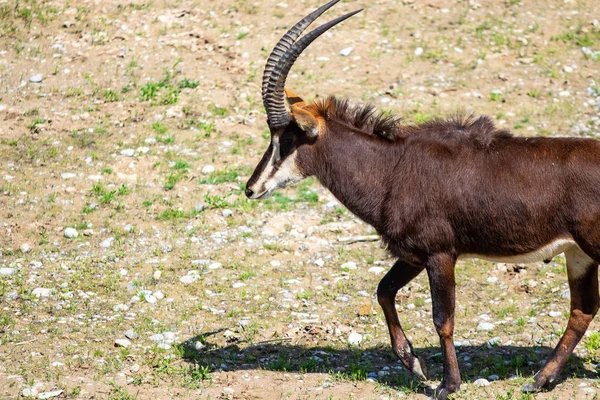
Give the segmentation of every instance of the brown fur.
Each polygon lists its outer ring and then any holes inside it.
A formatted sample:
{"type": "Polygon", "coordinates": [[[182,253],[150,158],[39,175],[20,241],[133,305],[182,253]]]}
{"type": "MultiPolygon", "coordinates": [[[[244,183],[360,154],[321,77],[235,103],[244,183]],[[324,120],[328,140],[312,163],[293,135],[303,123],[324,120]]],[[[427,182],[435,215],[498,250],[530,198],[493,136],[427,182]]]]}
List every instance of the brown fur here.
{"type": "MultiPolygon", "coordinates": [[[[556,379],[599,307],[597,271],[600,260],[600,141],[580,138],[538,138],[514,137],[507,131],[497,129],[488,117],[456,116],[444,120],[438,119],[415,126],[402,125],[397,117],[377,112],[372,106],[358,107],[349,105],[347,101],[331,97],[303,106],[303,117],[324,123],[316,137],[308,135],[295,121],[276,133],[281,144],[282,158],[295,153],[297,167],[303,176],[315,176],[352,212],[375,228],[398,261],[378,285],[378,299],[384,311],[394,351],[407,368],[424,378],[425,365],[413,354],[411,345],[400,326],[394,304],[396,292],[422,271],[427,271],[431,286],[434,324],[438,332],[444,356],[444,378],[436,393],[436,399],[443,399],[460,388],[460,376],[453,343],[455,286],[454,265],[460,254],[477,254],[483,256],[514,256],[532,252],[558,239],[572,238],[591,261],[589,265],[578,265],[567,260],[572,299],[569,323],[560,344],[526,390],[538,390],[556,379]]],[[[249,187],[265,165],[264,158],[249,182],[249,187]]]]}

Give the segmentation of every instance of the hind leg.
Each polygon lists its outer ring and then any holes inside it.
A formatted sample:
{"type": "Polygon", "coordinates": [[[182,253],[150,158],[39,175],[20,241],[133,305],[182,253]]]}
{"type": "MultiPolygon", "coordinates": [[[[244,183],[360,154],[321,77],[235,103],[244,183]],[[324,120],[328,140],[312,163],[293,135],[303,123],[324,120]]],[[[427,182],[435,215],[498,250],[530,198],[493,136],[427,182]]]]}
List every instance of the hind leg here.
{"type": "Polygon", "coordinates": [[[526,385],[523,390],[527,392],[539,391],[543,386],[553,382],[563,369],[569,357],[587,329],[599,307],[598,268],[598,263],[579,248],[575,246],[565,252],[567,263],[567,270],[571,299],[571,313],[565,333],[543,367],[534,377],[534,383],[526,385]]]}

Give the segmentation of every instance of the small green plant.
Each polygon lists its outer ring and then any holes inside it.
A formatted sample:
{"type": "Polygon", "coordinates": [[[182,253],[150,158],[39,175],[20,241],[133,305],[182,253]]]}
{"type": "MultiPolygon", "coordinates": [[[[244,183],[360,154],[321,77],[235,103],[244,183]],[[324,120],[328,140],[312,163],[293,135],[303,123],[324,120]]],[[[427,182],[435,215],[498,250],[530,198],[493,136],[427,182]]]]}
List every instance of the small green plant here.
{"type": "Polygon", "coordinates": [[[501,93],[496,92],[492,92],[490,95],[490,101],[500,102],[504,102],[504,99],[501,93]]]}
{"type": "Polygon", "coordinates": [[[591,332],[587,339],[585,343],[585,347],[587,351],[591,353],[595,353],[600,347],[600,333],[596,332],[591,332]]]}
{"type": "Polygon", "coordinates": [[[165,134],[168,130],[168,128],[166,125],[159,121],[152,123],[152,129],[157,133],[161,135],[165,134]]]}
{"type": "Polygon", "coordinates": [[[106,90],[105,90],[103,94],[104,96],[104,100],[107,102],[115,102],[119,101],[119,97],[117,93],[114,91],[110,89],[106,90]]]}
{"type": "Polygon", "coordinates": [[[195,80],[192,80],[185,78],[181,81],[180,80],[179,87],[180,89],[189,88],[193,89],[199,86],[199,81],[195,80]]]}
{"type": "Polygon", "coordinates": [[[214,114],[218,116],[225,116],[228,114],[228,110],[226,108],[220,107],[214,104],[210,104],[209,107],[209,111],[214,114]]]}

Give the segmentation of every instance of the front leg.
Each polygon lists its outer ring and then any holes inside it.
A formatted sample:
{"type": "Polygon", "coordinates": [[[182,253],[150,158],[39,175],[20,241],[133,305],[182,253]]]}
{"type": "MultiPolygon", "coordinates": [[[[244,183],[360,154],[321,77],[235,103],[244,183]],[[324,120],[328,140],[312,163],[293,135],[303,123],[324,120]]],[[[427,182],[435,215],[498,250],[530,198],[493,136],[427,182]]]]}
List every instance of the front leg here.
{"type": "Polygon", "coordinates": [[[426,267],[430,284],[433,310],[433,321],[436,329],[439,336],[443,358],[443,369],[444,375],[441,383],[434,393],[434,398],[438,400],[443,400],[447,399],[448,395],[459,390],[461,381],[459,369],[453,340],[454,326],[455,300],[455,257],[448,254],[436,254],[428,259],[426,267]]]}

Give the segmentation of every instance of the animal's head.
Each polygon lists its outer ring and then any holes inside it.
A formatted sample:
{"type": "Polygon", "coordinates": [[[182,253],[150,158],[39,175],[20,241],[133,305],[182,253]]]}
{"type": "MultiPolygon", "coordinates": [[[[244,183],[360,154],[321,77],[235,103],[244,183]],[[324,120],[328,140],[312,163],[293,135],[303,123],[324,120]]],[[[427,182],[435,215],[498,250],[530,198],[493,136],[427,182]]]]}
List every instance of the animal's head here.
{"type": "Polygon", "coordinates": [[[324,130],[324,122],[301,98],[285,87],[286,78],[295,61],[304,49],[318,37],[337,24],[363,10],[352,12],[335,19],[317,28],[299,39],[298,38],[307,27],[323,13],[340,0],[334,0],[314,11],[291,28],[279,41],[275,46],[267,61],[263,76],[262,93],[263,103],[265,107],[271,136],[271,142],[267,150],[247,183],[245,193],[251,199],[265,198],[277,189],[282,188],[299,181],[305,177],[297,163],[298,148],[317,142],[319,136],[324,130]]]}

